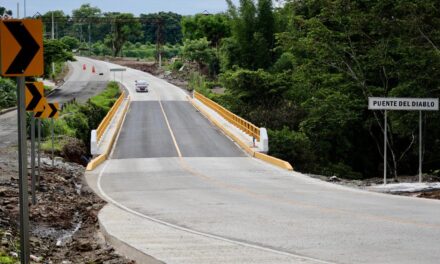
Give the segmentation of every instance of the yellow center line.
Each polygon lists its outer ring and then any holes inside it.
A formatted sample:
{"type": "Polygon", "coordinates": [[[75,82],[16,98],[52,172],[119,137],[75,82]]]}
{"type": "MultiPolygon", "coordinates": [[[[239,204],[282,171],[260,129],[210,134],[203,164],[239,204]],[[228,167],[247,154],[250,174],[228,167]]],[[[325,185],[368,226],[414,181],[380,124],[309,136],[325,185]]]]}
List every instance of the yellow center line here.
{"type": "Polygon", "coordinates": [[[218,180],[204,173],[198,171],[191,167],[183,158],[166,114],[165,112],[159,96],[158,96],[160,105],[177,151],[178,152],[180,164],[183,170],[197,177],[210,182],[219,187],[233,191],[245,194],[252,197],[268,201],[279,202],[296,206],[300,206],[304,208],[314,209],[323,212],[332,213],[336,215],[341,214],[357,217],[361,219],[369,219],[375,221],[385,221],[393,223],[408,224],[428,228],[432,228],[436,229],[440,228],[438,224],[423,223],[415,220],[409,220],[396,217],[379,215],[357,212],[349,210],[336,208],[331,208],[290,199],[281,198],[257,192],[218,180]]]}

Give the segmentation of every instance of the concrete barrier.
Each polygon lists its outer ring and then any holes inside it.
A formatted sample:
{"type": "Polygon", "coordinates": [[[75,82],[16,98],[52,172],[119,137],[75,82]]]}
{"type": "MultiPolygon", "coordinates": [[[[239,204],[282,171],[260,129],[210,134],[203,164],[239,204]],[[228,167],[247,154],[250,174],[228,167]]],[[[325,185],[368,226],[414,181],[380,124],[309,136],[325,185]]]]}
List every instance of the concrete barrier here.
{"type": "Polygon", "coordinates": [[[99,154],[98,151],[98,145],[97,130],[92,130],[91,135],[91,153],[94,157],[95,156],[99,154]]]}
{"type": "Polygon", "coordinates": [[[269,151],[269,139],[268,135],[267,130],[266,128],[260,128],[260,144],[259,148],[261,153],[268,153],[269,151]]]}
{"type": "MultiPolygon", "coordinates": [[[[127,112],[130,104],[130,98],[128,95],[127,100],[127,102],[120,117],[116,126],[115,132],[111,135],[111,139],[109,144],[103,154],[102,154],[91,161],[88,165],[86,169],[87,171],[91,171],[95,169],[100,165],[107,160],[110,155],[112,149],[115,142],[117,136],[121,128],[122,124],[122,123],[127,112]]],[[[121,103],[118,107],[120,107],[121,103]]]]}

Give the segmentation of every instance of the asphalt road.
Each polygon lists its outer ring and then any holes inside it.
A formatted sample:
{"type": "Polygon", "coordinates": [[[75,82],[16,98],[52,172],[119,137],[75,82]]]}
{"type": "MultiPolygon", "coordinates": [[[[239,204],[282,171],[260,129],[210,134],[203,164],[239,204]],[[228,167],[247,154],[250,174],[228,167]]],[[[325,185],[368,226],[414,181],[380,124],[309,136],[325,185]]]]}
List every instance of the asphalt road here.
{"type": "MultiPolygon", "coordinates": [[[[178,157],[179,155],[175,146],[173,140],[160,104],[158,101],[134,101],[131,105],[114,152],[113,159],[145,158],[178,157]]],[[[163,108],[175,137],[178,146],[183,157],[244,157],[245,155],[232,141],[227,138],[213,125],[208,120],[201,116],[193,106],[185,101],[162,101],[163,108]]]]}
{"type": "Polygon", "coordinates": [[[55,102],[64,103],[74,99],[81,103],[85,102],[90,98],[102,92],[107,86],[108,82],[110,79],[110,74],[105,64],[95,64],[87,58],[77,57],[77,61],[73,62],[69,62],[70,71],[66,81],[63,85],[54,90],[48,97],[48,101],[55,102]],[[92,73],[92,67],[95,66],[95,73],[92,73]],[[86,65],[86,70],[83,70],[83,65],[86,65]],[[99,73],[103,73],[103,75],[99,75],[99,73]]]}
{"type": "Polygon", "coordinates": [[[16,145],[18,144],[18,134],[17,111],[12,111],[1,115],[0,116],[0,148],[16,145]]]}
{"type": "MultiPolygon", "coordinates": [[[[137,214],[199,233],[257,246],[270,250],[314,258],[334,263],[438,263],[440,258],[440,202],[436,201],[386,195],[354,190],[313,179],[298,173],[285,171],[246,156],[228,139],[221,134],[186,102],[186,95],[178,88],[148,74],[129,69],[124,77],[124,83],[129,89],[133,102],[124,124],[113,156],[102,169],[98,183],[102,192],[120,207],[127,208],[137,214]],[[151,94],[138,94],[133,91],[135,79],[147,79],[151,85],[151,94]]],[[[146,236],[146,231],[117,223],[117,227],[136,244],[146,236]]],[[[214,248],[210,258],[188,259],[168,262],[173,263],[219,263],[222,248],[214,248]]],[[[244,253],[230,256],[230,263],[252,263],[252,258],[244,253]]],[[[185,240],[166,240],[176,247],[185,240]]],[[[155,246],[147,245],[145,250],[154,250],[155,246]]],[[[115,66],[104,62],[109,68],[115,66]]]]}

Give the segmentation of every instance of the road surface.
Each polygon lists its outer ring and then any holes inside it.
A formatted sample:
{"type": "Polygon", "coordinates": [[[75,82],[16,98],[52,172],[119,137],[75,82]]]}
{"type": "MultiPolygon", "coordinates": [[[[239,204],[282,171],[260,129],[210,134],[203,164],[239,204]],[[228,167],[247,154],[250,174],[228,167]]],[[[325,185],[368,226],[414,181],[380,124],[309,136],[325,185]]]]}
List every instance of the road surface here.
{"type": "MultiPolygon", "coordinates": [[[[179,238],[172,240],[167,232],[166,243],[144,245],[145,250],[153,255],[161,245],[171,247],[170,251],[163,253],[158,257],[168,263],[306,263],[294,260],[294,256],[302,256],[331,263],[440,263],[440,203],[436,201],[386,195],[355,190],[319,181],[294,172],[287,172],[247,156],[239,148],[199,114],[186,100],[186,94],[178,88],[148,74],[129,69],[123,78],[133,100],[112,156],[100,170],[98,185],[101,192],[118,207],[139,217],[185,232],[223,241],[236,242],[238,248],[243,247],[242,251],[229,255],[226,262],[222,247],[212,248],[213,254],[186,258],[168,257],[177,254],[173,249],[180,248],[179,238]],[[149,80],[151,93],[135,93],[134,82],[137,78],[149,80]],[[246,252],[246,247],[258,251],[258,261],[246,252]],[[275,262],[268,252],[289,257],[275,262]]],[[[109,214],[108,222],[115,221],[115,225],[135,246],[148,236],[159,236],[159,228],[149,231],[140,225],[132,226],[133,219],[123,223],[116,223],[116,215],[109,214]]],[[[112,68],[116,66],[103,62],[96,62],[99,66],[112,68]]]]}
{"type": "Polygon", "coordinates": [[[74,62],[69,62],[69,66],[70,70],[66,82],[61,86],[54,90],[48,97],[48,101],[63,103],[70,101],[74,99],[80,103],[84,103],[90,98],[102,92],[107,86],[108,82],[110,79],[110,74],[105,66],[95,65],[87,58],[80,57],[74,62]],[[92,72],[93,65],[95,68],[95,73],[92,72]],[[86,69],[82,69],[85,64],[86,69]],[[103,73],[103,76],[98,74],[103,73]]]}

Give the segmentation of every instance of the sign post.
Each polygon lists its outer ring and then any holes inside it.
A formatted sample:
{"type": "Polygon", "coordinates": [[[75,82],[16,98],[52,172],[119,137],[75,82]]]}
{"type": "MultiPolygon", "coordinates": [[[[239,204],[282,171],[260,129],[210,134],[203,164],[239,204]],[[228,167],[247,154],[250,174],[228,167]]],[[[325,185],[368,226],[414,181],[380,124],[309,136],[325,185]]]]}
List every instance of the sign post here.
{"type": "Polygon", "coordinates": [[[385,110],[384,117],[384,173],[384,184],[387,184],[387,146],[388,142],[387,137],[388,132],[387,129],[388,125],[387,124],[387,110],[385,110]]]}
{"type": "Polygon", "coordinates": [[[384,184],[387,184],[387,143],[388,145],[387,136],[387,126],[387,110],[394,110],[419,111],[419,182],[422,182],[422,175],[423,151],[422,139],[423,135],[422,126],[422,111],[439,111],[439,98],[391,98],[369,97],[369,110],[384,110],[384,154],[384,184]]]}
{"type": "Polygon", "coordinates": [[[52,157],[51,155],[52,159],[52,167],[54,167],[54,120],[55,119],[51,118],[51,137],[52,141],[51,143],[52,151],[51,150],[52,157]]]}
{"type": "Polygon", "coordinates": [[[21,247],[20,254],[21,263],[29,263],[30,256],[29,243],[29,216],[28,193],[27,164],[26,120],[25,103],[25,77],[18,77],[17,79],[18,115],[18,132],[19,154],[19,171],[20,215],[20,243],[21,247]]]}
{"type": "Polygon", "coordinates": [[[57,119],[59,116],[59,104],[57,103],[46,103],[45,108],[44,106],[44,111],[38,112],[35,115],[35,117],[44,119],[51,118],[51,129],[52,147],[52,167],[54,167],[54,120],[52,119],[57,119]]]}
{"type": "MultiPolygon", "coordinates": [[[[32,83],[26,83],[26,89],[25,93],[26,103],[26,111],[31,112],[35,112],[44,110],[44,87],[43,83],[39,82],[32,83]]],[[[37,201],[36,200],[36,179],[35,152],[36,154],[35,147],[35,118],[33,114],[31,116],[31,180],[32,200],[32,204],[35,205],[37,201]]]]}
{"type": "Polygon", "coordinates": [[[123,73],[128,69],[124,68],[112,68],[111,67],[110,72],[114,72],[113,73],[114,80],[115,82],[116,72],[121,72],[121,84],[123,81],[123,73]]]}
{"type": "Polygon", "coordinates": [[[419,182],[422,182],[422,132],[423,134],[422,125],[422,111],[419,111],[419,182]]]}
{"type": "Polygon", "coordinates": [[[27,159],[26,116],[25,76],[40,76],[44,73],[43,52],[43,26],[41,20],[29,19],[17,20],[19,19],[0,20],[0,75],[8,77],[17,77],[18,119],[18,145],[19,177],[20,227],[20,260],[22,264],[28,264],[30,260],[29,237],[29,221],[28,188],[27,159]]]}
{"type": "Polygon", "coordinates": [[[37,163],[38,171],[37,169],[38,174],[37,179],[37,184],[38,188],[40,188],[41,170],[41,119],[38,119],[38,143],[37,147],[38,151],[37,158],[38,162],[37,163]]]}

